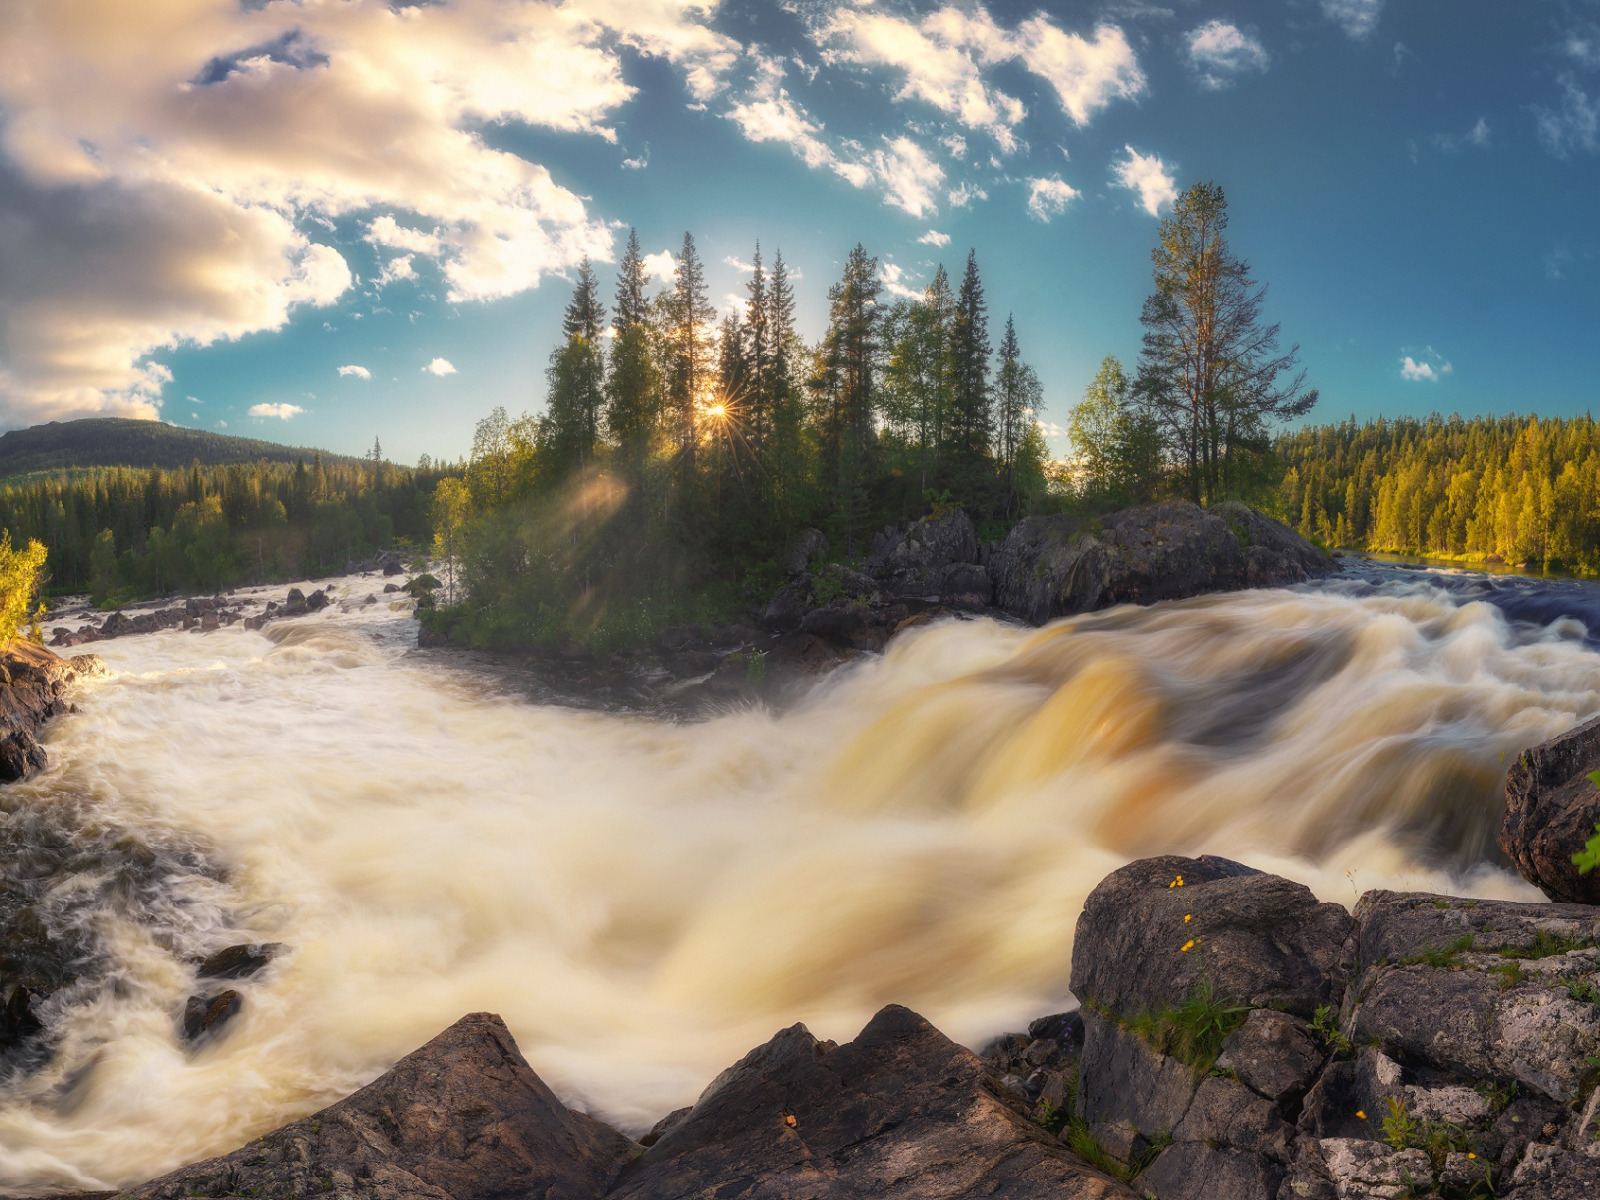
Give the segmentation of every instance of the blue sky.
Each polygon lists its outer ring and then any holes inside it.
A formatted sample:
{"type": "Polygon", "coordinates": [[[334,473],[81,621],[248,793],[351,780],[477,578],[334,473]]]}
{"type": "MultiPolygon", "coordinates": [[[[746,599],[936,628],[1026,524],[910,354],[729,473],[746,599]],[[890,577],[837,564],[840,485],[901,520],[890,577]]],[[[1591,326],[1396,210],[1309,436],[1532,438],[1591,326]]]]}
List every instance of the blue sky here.
{"type": "Polygon", "coordinates": [[[828,289],[856,240],[881,260],[888,290],[914,290],[976,248],[997,335],[1008,311],[1046,388],[1045,424],[1062,421],[1106,353],[1135,358],[1150,248],[1174,189],[1211,178],[1230,196],[1233,243],[1272,287],[1268,306],[1324,396],[1315,416],[1600,410],[1600,3],[1408,0],[1111,1],[1103,4],[681,3],[676,0],[459,0],[430,4],[351,0],[0,0],[0,416],[8,426],[97,413],[129,414],[356,453],[380,436],[391,459],[465,454],[474,422],[495,405],[534,412],[576,260],[591,253],[607,293],[628,224],[655,255],[695,232],[717,303],[740,294],[755,241],[797,268],[802,333],[820,334],[828,289]]]}

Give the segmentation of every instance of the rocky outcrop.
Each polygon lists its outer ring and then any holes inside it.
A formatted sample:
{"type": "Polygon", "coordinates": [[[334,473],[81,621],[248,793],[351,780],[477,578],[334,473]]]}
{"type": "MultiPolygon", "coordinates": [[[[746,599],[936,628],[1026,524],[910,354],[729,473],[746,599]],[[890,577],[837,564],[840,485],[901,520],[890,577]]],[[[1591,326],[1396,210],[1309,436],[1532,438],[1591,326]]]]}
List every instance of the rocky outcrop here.
{"type": "Polygon", "coordinates": [[[1130,509],[1093,519],[1067,514],[1027,518],[1019,523],[987,559],[997,608],[1038,625],[1058,617],[1126,603],[1146,604],[1218,591],[1284,586],[1333,573],[1334,560],[1287,527],[1240,503],[1224,503],[1205,510],[1188,501],[1171,501],[1130,509]]]}
{"type": "Polygon", "coordinates": [[[481,1013],[465,1017],[362,1090],[317,1114],[283,1127],[230,1154],[189,1166],[120,1194],[127,1200],[177,1200],[197,1196],[249,1195],[274,1200],[319,1195],[428,1198],[432,1200],[505,1200],[536,1195],[544,1200],[585,1200],[601,1195],[616,1172],[639,1148],[608,1126],[566,1108],[527,1065],[499,1017],[481,1013]]]}
{"type": "Polygon", "coordinates": [[[35,643],[17,639],[0,649],[0,783],[24,778],[47,765],[47,756],[36,735],[45,722],[67,709],[66,693],[70,686],[83,677],[106,673],[104,664],[95,655],[81,655],[68,660],[35,643]]]}
{"type": "Polygon", "coordinates": [[[1553,900],[1600,905],[1600,870],[1581,872],[1572,859],[1595,836],[1600,818],[1600,789],[1589,776],[1600,768],[1600,716],[1520,754],[1508,771],[1505,786],[1505,811],[1497,842],[1521,874],[1553,900]]]}

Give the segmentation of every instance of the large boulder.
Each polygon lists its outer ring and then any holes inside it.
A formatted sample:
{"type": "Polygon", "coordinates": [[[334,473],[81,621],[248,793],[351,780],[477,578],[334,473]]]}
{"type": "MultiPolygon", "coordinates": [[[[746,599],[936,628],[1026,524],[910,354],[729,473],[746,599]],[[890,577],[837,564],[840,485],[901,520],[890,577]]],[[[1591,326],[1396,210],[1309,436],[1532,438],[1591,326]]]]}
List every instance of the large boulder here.
{"type": "Polygon", "coordinates": [[[623,1176],[612,1195],[623,1200],[734,1196],[757,1200],[803,1197],[894,1197],[906,1200],[987,1196],[1022,1199],[1049,1195],[1067,1200],[1133,1200],[1132,1190],[1081,1162],[1022,1112],[984,1063],[907,1009],[892,1005],[879,1013],[853,1042],[843,1046],[818,1041],[800,1024],[783,1031],[711,1082],[692,1109],[663,1123],[658,1140],[623,1176]]]}
{"type": "Polygon", "coordinates": [[[0,783],[21,779],[46,766],[47,757],[36,736],[45,722],[67,709],[66,692],[79,679],[107,672],[104,663],[95,655],[80,655],[69,660],[38,644],[18,639],[0,648],[0,783]]]}
{"type": "Polygon", "coordinates": [[[987,565],[994,585],[994,604],[1011,614],[1039,625],[1056,617],[1127,603],[1145,604],[1212,592],[1286,585],[1332,573],[1337,569],[1332,559],[1286,526],[1241,504],[1227,502],[1206,510],[1188,501],[1171,501],[1134,508],[1093,519],[1070,514],[1033,517],[1021,521],[991,554],[987,565]]]}
{"type": "Polygon", "coordinates": [[[979,562],[979,547],[975,528],[967,513],[958,509],[914,521],[903,533],[894,525],[877,534],[866,565],[892,594],[915,597],[939,597],[980,593],[984,604],[989,598],[990,582],[979,562]]]}
{"type": "Polygon", "coordinates": [[[1498,839],[1500,847],[1522,875],[1553,900],[1600,905],[1600,869],[1581,874],[1573,858],[1595,834],[1600,817],[1600,791],[1588,774],[1600,768],[1600,721],[1598,717],[1520,754],[1506,774],[1505,811],[1498,839]]]}
{"type": "Polygon", "coordinates": [[[465,1017],[368,1086],[323,1111],[283,1127],[227,1155],[191,1165],[119,1194],[125,1200],[183,1200],[188,1197],[238,1195],[274,1200],[325,1194],[426,1198],[430,1200],[512,1200],[535,1195],[543,1200],[594,1200],[639,1147],[601,1122],[567,1109],[528,1066],[499,1016],[482,1013],[465,1017]]]}
{"type": "Polygon", "coordinates": [[[1076,927],[1070,987],[1081,1002],[1127,1018],[1183,1005],[1203,983],[1217,1000],[1253,1007],[1269,1007],[1309,1019],[1318,1007],[1337,1004],[1353,960],[1355,922],[1341,905],[1319,902],[1305,886],[1219,857],[1162,856],[1133,862],[1106,877],[1088,896],[1076,927]]]}

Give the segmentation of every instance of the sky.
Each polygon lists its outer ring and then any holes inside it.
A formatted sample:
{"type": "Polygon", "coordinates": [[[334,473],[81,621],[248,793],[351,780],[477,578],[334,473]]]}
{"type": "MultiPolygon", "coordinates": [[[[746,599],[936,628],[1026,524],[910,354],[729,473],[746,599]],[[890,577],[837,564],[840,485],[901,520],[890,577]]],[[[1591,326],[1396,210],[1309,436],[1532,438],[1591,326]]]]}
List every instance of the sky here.
{"type": "Polygon", "coordinates": [[[1600,0],[1131,0],[917,4],[904,0],[568,0],[0,0],[0,427],[118,414],[359,454],[379,438],[391,461],[465,456],[475,422],[496,406],[535,413],[578,262],[591,256],[608,299],[630,225],[664,281],[686,230],[694,233],[718,306],[740,302],[754,248],[782,252],[797,278],[801,333],[821,335],[830,287],[857,241],[878,258],[886,298],[920,292],[942,261],[955,277],[975,250],[996,340],[1008,313],[1045,389],[1044,423],[1057,453],[1067,450],[1060,428],[1105,354],[1136,360],[1152,244],[1177,192],[1201,179],[1220,183],[1229,199],[1231,244],[1269,287],[1266,309],[1322,394],[1313,421],[1435,412],[1583,414],[1600,398],[1600,0]]]}

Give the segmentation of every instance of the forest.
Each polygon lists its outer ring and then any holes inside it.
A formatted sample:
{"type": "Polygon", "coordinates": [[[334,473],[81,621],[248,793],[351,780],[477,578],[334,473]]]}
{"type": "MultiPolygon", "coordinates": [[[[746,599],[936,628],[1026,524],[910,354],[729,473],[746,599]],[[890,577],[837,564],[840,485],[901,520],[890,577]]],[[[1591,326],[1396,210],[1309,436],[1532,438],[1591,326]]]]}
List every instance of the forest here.
{"type": "Polygon", "coordinates": [[[208,466],[195,462],[185,469],[111,467],[43,475],[0,486],[0,524],[19,546],[37,541],[46,551],[44,587],[48,593],[90,592],[98,605],[114,604],[145,597],[333,573],[379,549],[397,544],[427,547],[429,505],[439,472],[398,467],[383,461],[379,449],[373,461],[327,460],[313,452],[311,461],[236,463],[208,466]]]}
{"type": "Polygon", "coordinates": [[[1600,427],[1592,417],[1554,418],[1509,416],[1466,419],[1434,415],[1426,419],[1405,418],[1307,428],[1280,436],[1276,448],[1284,472],[1278,495],[1284,517],[1306,534],[1335,546],[1512,564],[1537,569],[1600,573],[1600,427]]]}

